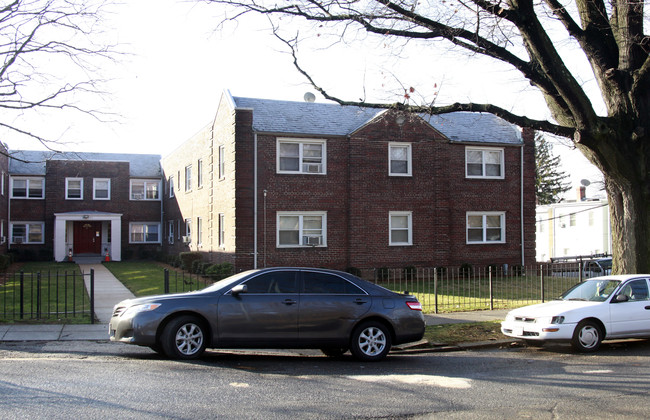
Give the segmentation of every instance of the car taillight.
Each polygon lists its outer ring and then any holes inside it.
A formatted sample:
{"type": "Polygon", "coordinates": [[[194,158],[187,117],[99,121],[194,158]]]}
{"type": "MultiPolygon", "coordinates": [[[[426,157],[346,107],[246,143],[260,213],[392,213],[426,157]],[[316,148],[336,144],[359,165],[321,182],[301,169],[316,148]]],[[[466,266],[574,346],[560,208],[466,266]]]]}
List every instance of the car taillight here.
{"type": "Polygon", "coordinates": [[[420,302],[416,301],[407,301],[406,303],[407,305],[411,310],[422,311],[422,306],[420,302]]]}

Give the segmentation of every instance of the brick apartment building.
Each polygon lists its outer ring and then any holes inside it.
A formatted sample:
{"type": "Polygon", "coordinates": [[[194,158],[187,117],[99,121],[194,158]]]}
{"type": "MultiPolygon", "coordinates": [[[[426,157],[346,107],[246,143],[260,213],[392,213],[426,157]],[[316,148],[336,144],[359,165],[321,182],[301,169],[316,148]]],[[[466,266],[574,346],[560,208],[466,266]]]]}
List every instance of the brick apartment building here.
{"type": "MultiPolygon", "coordinates": [[[[161,248],[161,196],[162,178],[159,155],[116,154],[112,153],[61,153],[37,151],[10,151],[11,158],[1,159],[8,162],[8,201],[6,217],[8,228],[8,249],[26,258],[65,260],[70,256],[76,257],[86,255],[105,256],[118,261],[125,257],[151,256],[161,248]]],[[[3,171],[3,187],[5,178],[3,171]]]]}
{"type": "Polygon", "coordinates": [[[480,264],[533,264],[535,257],[534,133],[519,129],[490,114],[458,113],[436,116],[405,115],[397,112],[306,102],[292,102],[233,97],[226,91],[221,97],[214,121],[161,161],[165,184],[163,204],[164,251],[171,254],[186,250],[202,251],[210,262],[233,262],[238,270],[267,266],[290,265],[338,268],[458,266],[463,263],[480,264]]]}

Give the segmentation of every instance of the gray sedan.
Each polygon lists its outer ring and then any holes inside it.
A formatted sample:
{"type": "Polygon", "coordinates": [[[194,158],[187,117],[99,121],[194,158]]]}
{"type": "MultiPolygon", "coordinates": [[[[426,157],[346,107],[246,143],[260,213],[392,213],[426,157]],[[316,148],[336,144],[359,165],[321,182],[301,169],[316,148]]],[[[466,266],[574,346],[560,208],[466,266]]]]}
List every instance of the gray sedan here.
{"type": "Polygon", "coordinates": [[[413,295],[396,293],[344,272],[309,268],[271,268],[244,272],[225,279],[197,292],[154,296],[122,301],[116,305],[109,326],[110,340],[149,347],[171,358],[192,359],[199,357],[206,348],[318,348],[329,356],[339,356],[349,350],[356,358],[366,361],[382,360],[388,353],[392,345],[420,340],[423,336],[425,324],[421,305],[413,295]]]}

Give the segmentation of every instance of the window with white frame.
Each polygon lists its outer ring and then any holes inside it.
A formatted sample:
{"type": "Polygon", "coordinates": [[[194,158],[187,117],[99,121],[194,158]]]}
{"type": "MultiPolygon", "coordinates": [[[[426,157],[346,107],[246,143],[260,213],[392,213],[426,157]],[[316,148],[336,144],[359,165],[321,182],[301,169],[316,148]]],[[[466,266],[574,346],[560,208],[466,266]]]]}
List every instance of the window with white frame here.
{"type": "Polygon", "coordinates": [[[18,244],[22,243],[29,244],[44,244],[44,222],[21,222],[19,223],[11,223],[10,228],[11,236],[10,240],[12,244],[18,244]]]}
{"type": "Polygon", "coordinates": [[[192,167],[193,166],[189,165],[185,167],[185,191],[188,192],[192,190],[192,184],[191,186],[192,176],[192,167]]]}
{"type": "Polygon", "coordinates": [[[394,246],[412,245],[412,212],[408,211],[394,211],[389,213],[389,233],[390,231],[389,245],[394,246]]]}
{"type": "Polygon", "coordinates": [[[467,244],[473,244],[498,243],[505,243],[505,212],[468,212],[466,216],[467,218],[466,224],[467,228],[467,244]]]}
{"type": "Polygon", "coordinates": [[[168,181],[169,191],[169,197],[172,198],[174,197],[174,180],[173,176],[170,176],[168,181]]]}
{"type": "Polygon", "coordinates": [[[159,236],[160,224],[158,223],[141,223],[133,222],[135,223],[130,223],[129,227],[130,231],[129,240],[130,243],[160,243],[160,234],[159,236]]]}
{"type": "Polygon", "coordinates": [[[221,145],[218,150],[218,175],[219,179],[223,179],[225,176],[225,146],[221,145]]]}
{"type": "Polygon", "coordinates": [[[196,234],[197,241],[197,245],[202,245],[203,233],[203,226],[202,219],[201,217],[197,217],[196,234]]]}
{"type": "Polygon", "coordinates": [[[412,176],[412,162],[411,143],[399,143],[393,142],[389,144],[389,176],[412,176]]]}
{"type": "Polygon", "coordinates": [[[202,159],[198,159],[197,164],[197,187],[200,188],[203,186],[203,164],[202,159]]]}
{"type": "Polygon", "coordinates": [[[500,148],[488,148],[466,147],[466,178],[504,179],[504,150],[500,148]]]}
{"type": "Polygon", "coordinates": [[[325,140],[306,140],[284,139],[278,139],[277,146],[277,173],[284,173],[321,174],[326,174],[326,144],[325,140]]]}
{"type": "Polygon", "coordinates": [[[6,173],[4,172],[3,171],[1,176],[2,176],[0,180],[0,194],[4,196],[5,194],[5,181],[6,173]]]}
{"type": "Polygon", "coordinates": [[[44,178],[26,177],[11,177],[11,198],[40,199],[44,198],[44,178]]]}
{"type": "Polygon", "coordinates": [[[67,200],[83,200],[83,178],[65,178],[65,196],[67,200]]]}
{"type": "Polygon", "coordinates": [[[225,246],[225,215],[221,212],[218,216],[218,245],[221,247],[225,246]]]}
{"type": "Polygon", "coordinates": [[[111,198],[110,185],[111,187],[111,180],[108,178],[93,178],[93,200],[110,200],[111,198]]]}
{"type": "Polygon", "coordinates": [[[191,219],[187,218],[189,219],[185,219],[185,236],[183,241],[187,243],[190,243],[191,241],[191,236],[192,230],[191,226],[192,224],[191,219]]]}
{"type": "Polygon", "coordinates": [[[277,212],[277,247],[307,247],[326,246],[327,242],[326,240],[327,212],[277,212]]]}
{"type": "Polygon", "coordinates": [[[168,243],[170,244],[174,244],[174,231],[175,225],[173,219],[172,221],[168,221],[168,243]]]}
{"type": "Polygon", "coordinates": [[[130,194],[131,200],[159,200],[160,198],[159,192],[160,188],[160,180],[144,180],[132,179],[130,183],[130,188],[131,192],[130,194]]]}

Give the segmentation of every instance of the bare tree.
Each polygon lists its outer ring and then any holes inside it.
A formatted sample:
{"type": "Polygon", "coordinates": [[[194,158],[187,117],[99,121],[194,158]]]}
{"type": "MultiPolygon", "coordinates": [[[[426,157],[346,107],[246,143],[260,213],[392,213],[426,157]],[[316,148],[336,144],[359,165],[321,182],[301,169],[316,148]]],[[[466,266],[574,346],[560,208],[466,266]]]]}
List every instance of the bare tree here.
{"type": "Polygon", "coordinates": [[[278,2],[261,0],[202,0],[229,6],[229,21],[250,13],[268,16],[275,28],[281,28],[296,18],[306,22],[321,32],[329,29],[343,37],[353,31],[405,42],[428,42],[434,50],[440,43],[506,64],[542,93],[553,120],[540,120],[517,114],[490,103],[454,103],[446,106],[402,100],[389,104],[352,101],[333,95],[297,63],[297,37],[289,36],[284,39],[294,56],[296,66],[325,97],[342,104],[395,108],[407,111],[437,114],[456,111],[477,111],[493,113],[514,124],[569,138],[582,153],[603,172],[610,204],[615,272],[650,272],[650,58],[650,39],[643,30],[646,18],[644,0],[495,0],[293,0],[278,2]],[[562,50],[569,44],[587,60],[604,105],[595,105],[583,83],[584,78],[563,59],[562,50]]]}
{"type": "Polygon", "coordinates": [[[36,115],[40,117],[54,113],[68,119],[68,111],[80,112],[101,119],[109,114],[84,104],[83,99],[102,94],[100,72],[102,61],[111,60],[114,53],[112,45],[102,41],[101,25],[103,12],[106,2],[77,0],[11,0],[0,6],[0,110],[0,126],[6,134],[3,141],[9,138],[36,141],[54,151],[63,140],[52,134],[45,123],[36,125],[32,117],[36,115]]]}

